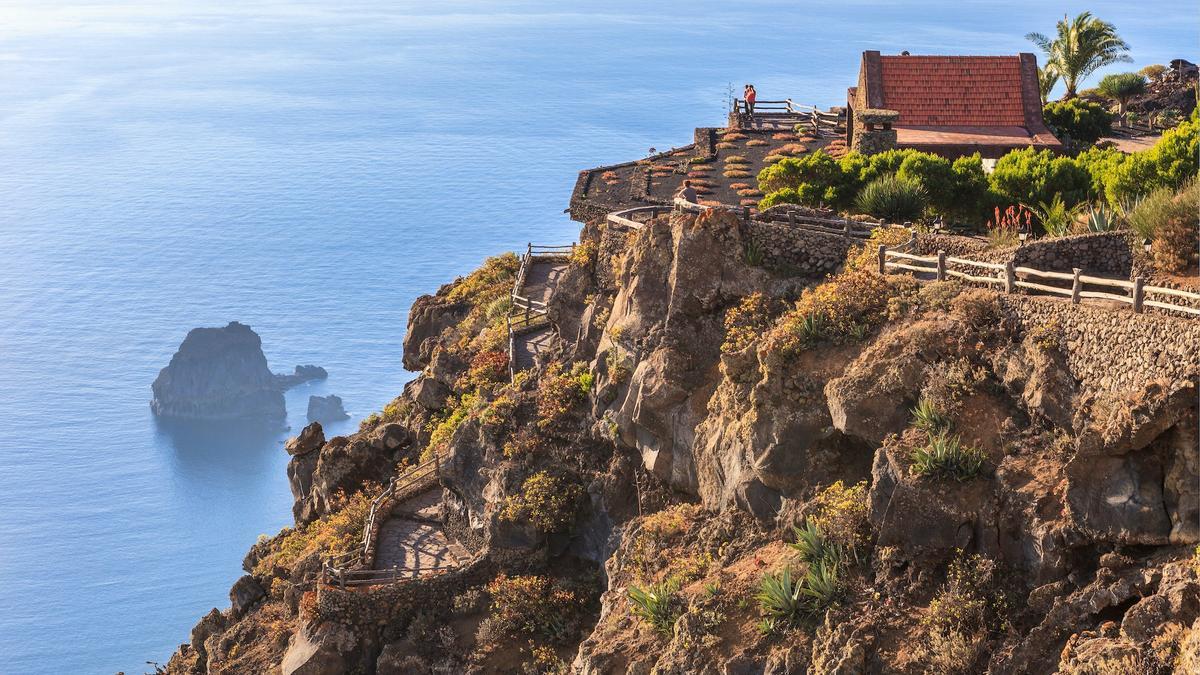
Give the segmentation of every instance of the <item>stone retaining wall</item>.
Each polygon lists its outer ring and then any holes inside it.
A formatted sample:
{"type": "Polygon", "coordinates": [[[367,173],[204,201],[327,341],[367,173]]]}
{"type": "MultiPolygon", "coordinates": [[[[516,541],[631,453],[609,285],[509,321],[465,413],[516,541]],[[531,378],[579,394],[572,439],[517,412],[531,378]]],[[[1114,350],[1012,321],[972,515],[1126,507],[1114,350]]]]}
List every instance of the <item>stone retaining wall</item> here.
{"type": "Polygon", "coordinates": [[[1128,241],[1128,234],[1124,232],[1107,232],[1038,239],[1021,246],[990,249],[984,240],[956,235],[921,233],[916,234],[914,254],[929,256],[942,249],[949,256],[965,258],[986,262],[1002,264],[1012,261],[1015,265],[1049,271],[1070,273],[1076,266],[1089,275],[1129,279],[1133,271],[1133,257],[1128,241]]]}
{"type": "Polygon", "coordinates": [[[795,276],[821,278],[837,270],[844,262],[851,247],[862,244],[862,240],[835,234],[819,232],[785,224],[753,220],[744,226],[744,234],[762,253],[764,266],[795,276]]]}
{"type": "Polygon", "coordinates": [[[1162,314],[1136,314],[1128,309],[1111,309],[1070,303],[1057,299],[998,294],[1001,308],[1025,330],[1050,329],[1060,332],[1063,349],[1072,375],[1087,389],[1100,392],[1125,393],[1141,389],[1148,383],[1160,380],[1175,382],[1196,376],[1200,369],[1200,320],[1179,318],[1162,314]]]}
{"type": "Polygon", "coordinates": [[[488,558],[481,558],[465,566],[446,573],[381,585],[344,589],[326,585],[319,586],[317,594],[317,615],[322,622],[334,622],[367,630],[389,626],[401,627],[422,609],[451,607],[455,596],[468,588],[486,583],[497,573],[497,565],[488,558]]]}

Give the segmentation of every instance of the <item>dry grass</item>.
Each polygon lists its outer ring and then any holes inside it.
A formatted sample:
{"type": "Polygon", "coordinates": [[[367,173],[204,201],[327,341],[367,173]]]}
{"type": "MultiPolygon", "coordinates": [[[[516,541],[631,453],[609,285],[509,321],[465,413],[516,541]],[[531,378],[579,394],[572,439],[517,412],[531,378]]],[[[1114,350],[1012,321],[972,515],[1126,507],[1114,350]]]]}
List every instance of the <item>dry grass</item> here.
{"type": "Polygon", "coordinates": [[[707,188],[711,188],[715,186],[714,182],[710,180],[701,178],[703,179],[691,179],[690,182],[692,186],[698,188],[702,187],[707,188]]]}
{"type": "Polygon", "coordinates": [[[770,137],[774,140],[793,141],[798,140],[799,137],[795,134],[786,132],[781,132],[779,133],[775,133],[770,137]]]}
{"type": "Polygon", "coordinates": [[[732,141],[743,140],[749,137],[745,134],[739,132],[733,131],[735,132],[725,132],[722,136],[722,141],[732,141]]]}
{"type": "Polygon", "coordinates": [[[606,171],[601,174],[601,178],[606,181],[615,181],[619,179],[618,175],[615,171],[606,171]]]}
{"type": "Polygon", "coordinates": [[[694,168],[686,174],[689,178],[701,178],[706,177],[713,171],[712,167],[707,166],[700,168],[694,168]]]}
{"type": "Polygon", "coordinates": [[[723,162],[727,165],[740,164],[746,165],[751,163],[749,159],[744,156],[738,155],[731,155],[723,158],[723,162]]]}
{"type": "Polygon", "coordinates": [[[746,145],[748,147],[760,147],[769,145],[768,141],[761,139],[754,139],[747,142],[746,145]]]}
{"type": "Polygon", "coordinates": [[[741,178],[749,178],[752,174],[748,171],[741,169],[729,169],[723,172],[723,176],[730,179],[741,178]]]}
{"type": "Polygon", "coordinates": [[[738,203],[742,206],[748,206],[752,207],[757,206],[759,200],[753,199],[741,199],[738,203]]]}
{"type": "Polygon", "coordinates": [[[720,142],[715,145],[715,149],[721,150],[725,150],[734,149],[738,147],[736,143],[726,142],[720,142]]]}
{"type": "Polygon", "coordinates": [[[752,184],[748,183],[740,182],[729,184],[729,188],[733,190],[737,190],[750,189],[754,187],[752,184]]]}
{"type": "Polygon", "coordinates": [[[737,194],[742,197],[755,197],[760,198],[764,195],[762,192],[756,189],[751,188],[742,189],[736,190],[737,194]]]}
{"type": "Polygon", "coordinates": [[[703,206],[718,207],[722,204],[718,201],[701,199],[698,203],[703,206]]]}
{"type": "Polygon", "coordinates": [[[694,188],[697,195],[708,195],[713,194],[713,190],[707,187],[699,186],[694,188]]]}

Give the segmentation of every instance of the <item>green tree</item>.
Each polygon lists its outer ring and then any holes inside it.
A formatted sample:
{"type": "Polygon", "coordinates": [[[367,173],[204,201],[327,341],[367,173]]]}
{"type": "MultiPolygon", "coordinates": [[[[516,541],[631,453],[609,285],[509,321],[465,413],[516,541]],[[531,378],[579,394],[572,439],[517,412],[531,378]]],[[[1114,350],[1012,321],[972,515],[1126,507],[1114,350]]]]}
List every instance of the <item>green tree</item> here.
{"type": "Polygon", "coordinates": [[[1110,131],[1113,115],[1098,104],[1080,99],[1072,99],[1063,101],[1051,102],[1044,107],[1043,116],[1045,121],[1056,133],[1060,138],[1064,136],[1078,143],[1091,144],[1110,131]]]}
{"type": "Polygon", "coordinates": [[[1118,110],[1120,115],[1124,115],[1128,100],[1145,92],[1147,83],[1143,75],[1136,73],[1118,73],[1107,75],[1101,79],[1098,88],[1103,95],[1117,100],[1119,106],[1118,110]]]}
{"type": "Polygon", "coordinates": [[[1089,12],[1084,12],[1072,19],[1065,16],[1056,26],[1056,35],[1053,40],[1043,34],[1034,32],[1027,34],[1027,38],[1045,52],[1045,67],[1060,77],[1066,86],[1065,98],[1075,98],[1079,84],[1098,69],[1117,62],[1131,62],[1128,44],[1118,36],[1114,25],[1096,18],[1089,12]]]}

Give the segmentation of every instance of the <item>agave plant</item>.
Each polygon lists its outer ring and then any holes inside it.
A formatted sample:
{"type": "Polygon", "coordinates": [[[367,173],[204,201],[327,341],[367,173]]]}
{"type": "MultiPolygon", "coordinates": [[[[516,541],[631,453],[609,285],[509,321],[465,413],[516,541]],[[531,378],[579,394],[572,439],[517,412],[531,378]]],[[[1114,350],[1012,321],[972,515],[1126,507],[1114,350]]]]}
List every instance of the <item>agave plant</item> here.
{"type": "Polygon", "coordinates": [[[817,312],[810,312],[802,318],[798,328],[800,338],[806,343],[816,342],[824,335],[825,329],[824,319],[823,315],[817,312]]]}
{"type": "Polygon", "coordinates": [[[840,566],[832,561],[822,560],[810,565],[803,580],[802,591],[808,598],[808,610],[815,613],[827,608],[840,596],[842,588],[840,580],[840,566]]]}
{"type": "Polygon", "coordinates": [[[952,478],[961,482],[977,476],[982,470],[984,461],[986,457],[983,451],[974,447],[963,445],[959,437],[942,432],[936,435],[930,435],[928,445],[913,450],[910,459],[913,473],[920,476],[936,477],[941,476],[952,478]]]}
{"type": "Polygon", "coordinates": [[[660,632],[668,634],[672,632],[675,621],[677,617],[674,605],[674,598],[681,585],[677,578],[673,577],[664,581],[652,584],[644,589],[637,586],[631,586],[628,592],[628,596],[633,606],[633,612],[649,623],[660,632]]]}
{"type": "Polygon", "coordinates": [[[915,407],[911,409],[914,425],[919,429],[931,434],[935,434],[949,429],[952,421],[936,405],[932,399],[922,396],[915,407]]]}
{"type": "Polygon", "coordinates": [[[1123,223],[1116,210],[1115,210],[1101,203],[1092,206],[1089,210],[1087,220],[1088,231],[1095,233],[1110,232],[1121,228],[1123,223]]]}
{"type": "Polygon", "coordinates": [[[762,577],[759,590],[756,596],[762,611],[768,619],[773,619],[778,622],[791,622],[797,619],[805,609],[805,591],[803,585],[793,580],[791,570],[786,567],[779,572],[766,574],[762,577]]]}
{"type": "Polygon", "coordinates": [[[839,547],[827,539],[824,532],[812,519],[808,519],[803,527],[794,527],[794,533],[797,541],[789,545],[800,554],[801,559],[810,564],[820,561],[828,560],[834,562],[841,562],[841,551],[839,547]]]}

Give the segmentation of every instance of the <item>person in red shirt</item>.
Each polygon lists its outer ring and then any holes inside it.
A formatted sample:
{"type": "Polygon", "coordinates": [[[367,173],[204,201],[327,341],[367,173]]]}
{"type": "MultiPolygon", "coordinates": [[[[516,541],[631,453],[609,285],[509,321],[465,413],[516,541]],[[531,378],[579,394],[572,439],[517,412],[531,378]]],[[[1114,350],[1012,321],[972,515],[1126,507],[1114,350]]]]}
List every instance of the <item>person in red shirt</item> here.
{"type": "Polygon", "coordinates": [[[754,86],[751,84],[746,84],[744,92],[744,98],[749,116],[753,117],[754,108],[756,97],[756,92],[754,86]]]}

